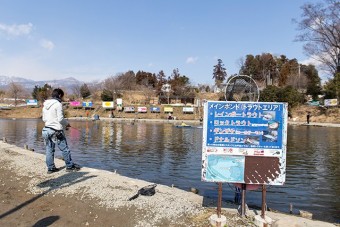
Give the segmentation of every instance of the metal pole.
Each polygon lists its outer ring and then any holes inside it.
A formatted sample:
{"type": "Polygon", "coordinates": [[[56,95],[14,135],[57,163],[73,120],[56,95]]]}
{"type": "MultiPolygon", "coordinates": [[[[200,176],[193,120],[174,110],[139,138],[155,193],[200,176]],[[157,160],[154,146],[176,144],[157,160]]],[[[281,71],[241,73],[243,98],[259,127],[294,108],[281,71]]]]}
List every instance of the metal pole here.
{"type": "Polygon", "coordinates": [[[261,216],[265,221],[265,217],[266,201],[266,185],[262,185],[262,207],[261,216]]]}
{"type": "Polygon", "coordinates": [[[217,212],[218,218],[222,217],[221,216],[221,212],[222,200],[222,184],[220,181],[218,184],[218,197],[217,212]]]}
{"type": "MultiPolygon", "coordinates": [[[[220,182],[218,182],[218,198],[217,211],[217,215],[219,219],[221,218],[221,214],[222,198],[222,183],[220,182]]],[[[221,222],[219,221],[217,221],[216,224],[217,227],[221,227],[221,222]]]]}
{"type": "Polygon", "coordinates": [[[245,204],[246,188],[246,184],[242,184],[242,196],[241,211],[241,216],[244,217],[246,212],[245,211],[245,204]]]}

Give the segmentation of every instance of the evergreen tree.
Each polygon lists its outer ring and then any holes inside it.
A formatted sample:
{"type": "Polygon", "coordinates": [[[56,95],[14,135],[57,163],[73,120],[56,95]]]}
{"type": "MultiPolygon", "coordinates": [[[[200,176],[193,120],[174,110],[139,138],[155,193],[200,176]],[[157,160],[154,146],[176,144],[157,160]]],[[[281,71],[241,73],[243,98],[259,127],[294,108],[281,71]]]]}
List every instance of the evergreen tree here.
{"type": "Polygon", "coordinates": [[[340,98],[340,73],[336,73],[333,79],[330,79],[324,86],[325,99],[332,99],[337,98],[339,102],[340,98]]]}
{"type": "Polygon", "coordinates": [[[37,85],[34,88],[32,93],[32,97],[37,100],[42,102],[46,100],[50,97],[52,92],[52,86],[46,83],[43,87],[41,87],[37,85]]]}
{"type": "Polygon", "coordinates": [[[307,94],[311,95],[313,96],[313,100],[317,100],[319,94],[321,94],[321,80],[316,69],[314,65],[310,65],[306,66],[305,65],[301,65],[301,72],[305,74],[307,78],[307,94]]]}
{"type": "Polygon", "coordinates": [[[225,68],[223,63],[221,59],[218,59],[218,61],[217,65],[214,66],[213,73],[213,77],[212,77],[215,81],[215,85],[219,87],[221,87],[220,86],[226,78],[227,74],[226,72],[226,68],[225,68]]]}
{"type": "Polygon", "coordinates": [[[86,83],[84,83],[80,88],[80,93],[83,99],[91,95],[91,93],[86,83]]]}
{"type": "Polygon", "coordinates": [[[157,80],[156,88],[158,95],[161,91],[161,89],[164,84],[167,83],[166,76],[163,70],[161,70],[156,76],[156,82],[157,80]]]}

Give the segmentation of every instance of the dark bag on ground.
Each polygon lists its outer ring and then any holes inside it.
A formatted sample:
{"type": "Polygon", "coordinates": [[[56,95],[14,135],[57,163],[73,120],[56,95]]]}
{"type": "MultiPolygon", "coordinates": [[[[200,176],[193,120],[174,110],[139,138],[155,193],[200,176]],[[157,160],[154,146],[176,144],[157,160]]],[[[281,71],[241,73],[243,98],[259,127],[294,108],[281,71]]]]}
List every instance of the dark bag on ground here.
{"type": "Polygon", "coordinates": [[[149,185],[144,187],[140,189],[139,189],[137,194],[130,198],[129,197],[129,201],[130,201],[137,198],[139,195],[150,196],[154,195],[155,193],[155,187],[158,185],[156,184],[151,184],[153,185],[149,185]]]}

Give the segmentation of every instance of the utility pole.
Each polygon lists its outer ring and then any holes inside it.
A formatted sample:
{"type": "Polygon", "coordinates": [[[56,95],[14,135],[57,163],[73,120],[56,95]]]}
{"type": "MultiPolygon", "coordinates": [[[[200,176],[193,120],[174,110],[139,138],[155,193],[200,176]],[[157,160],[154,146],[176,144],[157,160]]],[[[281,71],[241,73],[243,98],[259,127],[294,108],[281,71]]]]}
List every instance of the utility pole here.
{"type": "Polygon", "coordinates": [[[340,73],[340,51],[339,54],[337,56],[337,69],[336,73],[340,73]]]}
{"type": "Polygon", "coordinates": [[[340,74],[340,51],[337,56],[337,69],[335,77],[333,78],[335,78],[336,94],[337,97],[336,97],[338,100],[338,104],[339,102],[339,89],[338,91],[340,84],[340,78],[339,78],[340,76],[336,74],[339,74],[340,74]]]}
{"type": "Polygon", "coordinates": [[[300,90],[300,80],[301,70],[301,66],[302,65],[298,64],[298,90],[300,90]]]}

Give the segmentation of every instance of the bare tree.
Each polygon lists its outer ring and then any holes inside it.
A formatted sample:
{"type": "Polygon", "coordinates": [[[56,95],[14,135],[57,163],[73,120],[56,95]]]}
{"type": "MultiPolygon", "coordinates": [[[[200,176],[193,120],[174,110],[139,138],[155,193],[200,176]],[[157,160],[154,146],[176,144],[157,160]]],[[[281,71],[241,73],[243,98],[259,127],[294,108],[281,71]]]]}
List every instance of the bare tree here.
{"type": "Polygon", "coordinates": [[[90,91],[92,95],[92,99],[97,100],[100,98],[100,93],[103,89],[103,83],[98,82],[100,81],[95,80],[90,82],[89,81],[88,86],[90,91]]]}
{"type": "Polygon", "coordinates": [[[242,72],[242,70],[245,66],[245,59],[243,57],[239,57],[241,58],[237,59],[236,64],[238,65],[240,70],[239,69],[239,74],[243,73],[242,72]]]}
{"type": "MultiPolygon", "coordinates": [[[[124,81],[119,75],[117,76],[111,76],[105,79],[102,84],[104,97],[105,96],[108,97],[110,97],[110,99],[114,100],[120,95],[123,88],[124,81]]],[[[102,98],[103,100],[103,96],[102,94],[102,98]]]]}
{"type": "Polygon", "coordinates": [[[306,90],[307,86],[308,80],[307,76],[303,73],[298,74],[294,73],[293,73],[289,75],[288,75],[286,83],[286,85],[291,86],[296,89],[300,91],[302,90],[306,90]]]}
{"type": "Polygon", "coordinates": [[[1,98],[5,95],[5,91],[4,90],[0,90],[0,98],[1,98]]]}
{"type": "Polygon", "coordinates": [[[151,87],[143,85],[140,85],[138,88],[138,90],[142,92],[145,99],[146,104],[149,104],[152,97],[155,96],[155,92],[156,93],[151,87]]]}
{"type": "Polygon", "coordinates": [[[81,88],[80,90],[81,86],[80,84],[74,84],[76,85],[72,86],[71,91],[72,89],[72,93],[76,98],[80,98],[81,96],[81,88]]]}
{"type": "Polygon", "coordinates": [[[136,77],[134,72],[132,71],[127,71],[129,72],[118,74],[117,77],[119,78],[117,78],[120,82],[121,85],[123,89],[128,90],[134,90],[136,87],[136,77]]]}
{"type": "Polygon", "coordinates": [[[9,97],[14,98],[15,104],[16,107],[18,102],[19,97],[25,93],[25,88],[21,85],[19,83],[11,82],[8,86],[8,88],[7,93],[9,97]]]}
{"type": "Polygon", "coordinates": [[[324,0],[326,4],[322,3],[307,3],[302,6],[302,21],[293,20],[298,24],[298,28],[301,32],[296,39],[298,41],[305,42],[304,49],[307,55],[319,61],[322,65],[322,69],[326,70],[332,74],[336,73],[337,63],[337,58],[340,53],[340,2],[337,0],[324,0]]]}

